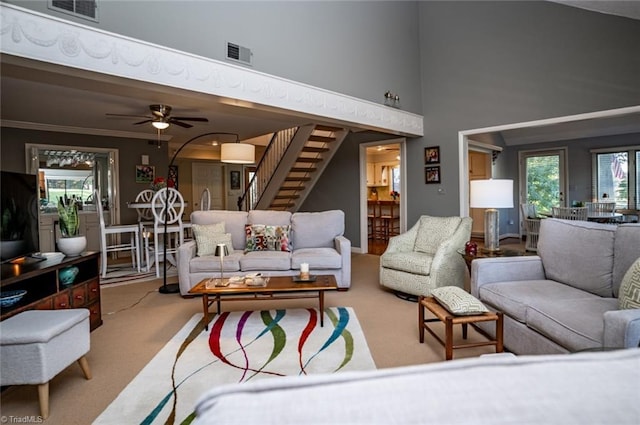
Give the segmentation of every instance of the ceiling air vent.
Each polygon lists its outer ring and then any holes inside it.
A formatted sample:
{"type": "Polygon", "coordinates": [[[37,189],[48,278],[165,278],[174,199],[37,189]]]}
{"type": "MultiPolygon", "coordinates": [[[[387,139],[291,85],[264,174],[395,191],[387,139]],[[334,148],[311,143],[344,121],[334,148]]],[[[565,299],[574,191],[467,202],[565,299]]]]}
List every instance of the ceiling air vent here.
{"type": "Polygon", "coordinates": [[[233,43],[227,42],[227,58],[247,65],[251,65],[251,58],[252,54],[250,49],[233,43]]]}
{"type": "Polygon", "coordinates": [[[95,21],[97,21],[97,0],[49,0],[48,5],[50,9],[61,11],[70,14],[95,21]]]}

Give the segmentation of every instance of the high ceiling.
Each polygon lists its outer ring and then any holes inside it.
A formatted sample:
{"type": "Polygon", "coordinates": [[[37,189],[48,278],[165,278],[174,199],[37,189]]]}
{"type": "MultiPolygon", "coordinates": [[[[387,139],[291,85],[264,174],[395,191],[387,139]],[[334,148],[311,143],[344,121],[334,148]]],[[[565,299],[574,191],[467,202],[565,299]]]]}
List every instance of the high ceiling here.
{"type": "MultiPolygon", "coordinates": [[[[259,108],[254,105],[192,92],[65,68],[2,55],[0,88],[1,92],[0,118],[3,126],[59,131],[83,134],[106,135],[138,139],[142,143],[152,140],[170,140],[170,153],[187,140],[199,134],[210,132],[238,133],[241,140],[251,139],[254,144],[266,145],[269,134],[277,130],[309,123],[310,117],[274,109],[259,108]],[[133,125],[144,118],[109,117],[105,114],[148,116],[150,104],[167,104],[173,108],[172,115],[207,117],[209,123],[193,123],[193,128],[187,129],[172,125],[160,134],[149,124],[133,125]]],[[[516,129],[495,134],[488,134],[487,138],[499,136],[508,144],[517,144],[558,140],[558,134],[573,138],[613,132],[640,132],[640,115],[633,114],[613,119],[573,123],[571,127],[551,125],[538,128],[516,129]]],[[[586,2],[561,1],[561,3],[640,19],[640,2],[622,2],[608,1],[586,2]]]]}

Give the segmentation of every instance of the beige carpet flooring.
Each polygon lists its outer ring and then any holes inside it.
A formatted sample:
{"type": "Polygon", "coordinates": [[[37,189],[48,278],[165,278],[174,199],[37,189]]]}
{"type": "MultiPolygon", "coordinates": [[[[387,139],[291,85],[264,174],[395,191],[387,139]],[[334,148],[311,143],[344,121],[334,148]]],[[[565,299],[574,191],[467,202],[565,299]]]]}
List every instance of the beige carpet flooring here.
{"type": "MultiPolygon", "coordinates": [[[[177,331],[196,313],[202,310],[201,298],[184,299],[178,295],[161,294],[157,291],[162,282],[156,281],[101,288],[103,325],[91,333],[91,349],[88,358],[94,379],[85,380],[78,365],[74,363],[50,382],[50,417],[45,423],[49,425],[91,424],[95,419],[177,331]]],[[[417,304],[399,298],[379,285],[378,276],[379,257],[374,255],[352,254],[352,287],[347,291],[328,292],[326,296],[326,305],[353,307],[362,327],[377,368],[384,368],[444,361],[444,349],[427,333],[424,344],[418,343],[417,304]]],[[[38,396],[36,386],[13,386],[1,393],[1,416],[25,417],[39,414],[38,396]]],[[[235,311],[269,309],[288,307],[317,307],[317,300],[281,300],[277,301],[258,301],[222,302],[222,309],[235,311]]],[[[454,359],[494,352],[492,346],[454,350],[454,359]]],[[[470,328],[469,340],[484,340],[485,338],[470,328]]],[[[460,329],[455,329],[455,338],[461,338],[460,329]]],[[[443,326],[437,326],[438,330],[444,333],[443,326]]],[[[169,282],[175,282],[177,278],[173,277],[169,282]]]]}

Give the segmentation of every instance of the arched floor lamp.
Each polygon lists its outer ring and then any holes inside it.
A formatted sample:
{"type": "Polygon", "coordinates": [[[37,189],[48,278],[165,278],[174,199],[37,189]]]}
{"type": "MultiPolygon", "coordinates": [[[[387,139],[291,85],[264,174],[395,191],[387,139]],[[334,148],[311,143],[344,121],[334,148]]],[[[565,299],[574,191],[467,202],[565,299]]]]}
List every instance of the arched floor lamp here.
{"type": "MultiPolygon", "coordinates": [[[[208,132],[196,136],[186,141],[174,154],[169,164],[167,171],[167,183],[169,180],[169,172],[179,154],[187,145],[200,138],[208,136],[221,135],[228,135],[235,136],[235,143],[221,144],[221,162],[240,164],[255,163],[255,146],[239,142],[239,135],[234,133],[218,132],[208,132]]],[[[172,294],[179,293],[179,283],[167,284],[167,209],[165,206],[164,215],[163,252],[163,267],[164,271],[163,278],[163,285],[159,288],[159,292],[163,294],[172,294]]]]}

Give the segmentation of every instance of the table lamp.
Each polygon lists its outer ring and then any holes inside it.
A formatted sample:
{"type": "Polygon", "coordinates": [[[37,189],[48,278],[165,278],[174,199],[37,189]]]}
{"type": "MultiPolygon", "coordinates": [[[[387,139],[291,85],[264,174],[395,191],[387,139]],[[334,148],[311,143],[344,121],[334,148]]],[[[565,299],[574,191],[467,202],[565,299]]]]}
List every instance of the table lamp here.
{"type": "Polygon", "coordinates": [[[220,284],[222,284],[223,278],[223,268],[224,256],[229,254],[228,248],[227,248],[226,244],[217,244],[215,251],[215,256],[220,258],[220,284]]]}
{"type": "Polygon", "coordinates": [[[485,251],[495,252],[499,250],[499,213],[497,208],[513,208],[513,180],[505,179],[490,179],[486,180],[474,180],[470,181],[470,208],[485,208],[485,214],[484,229],[485,233],[484,238],[485,251]]]}

